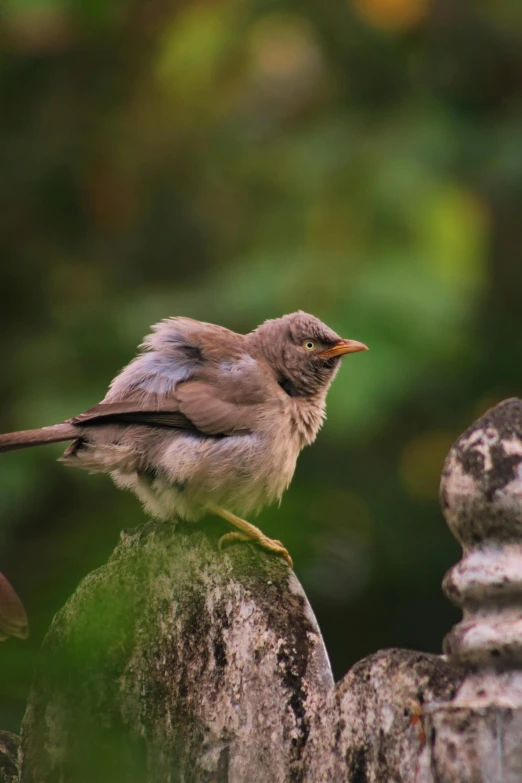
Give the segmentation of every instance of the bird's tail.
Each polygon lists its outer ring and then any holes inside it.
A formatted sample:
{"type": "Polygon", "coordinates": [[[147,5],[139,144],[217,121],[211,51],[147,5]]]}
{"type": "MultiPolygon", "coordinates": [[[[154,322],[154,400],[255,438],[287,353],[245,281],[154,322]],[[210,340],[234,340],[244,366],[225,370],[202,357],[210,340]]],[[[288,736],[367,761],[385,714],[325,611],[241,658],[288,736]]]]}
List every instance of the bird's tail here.
{"type": "Polygon", "coordinates": [[[49,443],[67,441],[72,440],[78,437],[78,430],[76,426],[69,423],[65,422],[60,424],[33,430],[26,430],[0,435],[0,453],[13,450],[42,445],[49,443]]]}
{"type": "Polygon", "coordinates": [[[4,641],[10,636],[14,636],[25,640],[29,634],[27,616],[24,608],[18,596],[13,588],[6,578],[0,572],[0,641],[4,641]]]}

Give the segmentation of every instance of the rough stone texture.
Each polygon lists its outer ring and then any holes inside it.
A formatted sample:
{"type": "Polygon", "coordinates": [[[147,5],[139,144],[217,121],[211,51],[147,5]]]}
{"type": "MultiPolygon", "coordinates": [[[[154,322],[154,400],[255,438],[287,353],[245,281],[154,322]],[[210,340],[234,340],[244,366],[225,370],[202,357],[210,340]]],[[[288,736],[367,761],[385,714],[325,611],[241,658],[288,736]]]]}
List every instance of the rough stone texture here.
{"type": "Polygon", "coordinates": [[[425,754],[421,758],[416,783],[519,783],[522,779],[522,710],[510,709],[491,703],[479,709],[475,707],[441,706],[426,715],[428,738],[425,754]]]}
{"type": "Polygon", "coordinates": [[[379,652],[357,663],[324,699],[319,706],[305,754],[305,780],[315,783],[326,783],[332,781],[349,781],[353,783],[416,782],[420,755],[425,744],[423,709],[435,700],[451,700],[464,676],[453,669],[439,656],[405,650],[392,649],[379,652]]]}
{"type": "Polygon", "coordinates": [[[244,545],[232,546],[220,554],[214,541],[197,527],[189,525],[174,532],[172,524],[147,524],[143,530],[124,535],[108,564],[87,577],[54,621],[44,644],[42,661],[23,724],[24,765],[22,777],[23,783],[54,781],[200,781],[301,781],[302,756],[316,702],[333,684],[329,663],[313,613],[292,571],[281,560],[244,545]]]}
{"type": "Polygon", "coordinates": [[[522,400],[509,399],[490,411],[460,437],[448,455],[441,485],[441,495],[446,521],[463,547],[463,559],[445,576],[444,589],[449,598],[463,609],[463,620],[445,637],[444,648],[452,665],[466,668],[467,674],[453,701],[429,705],[424,712],[428,742],[422,757],[419,783],[448,783],[455,780],[472,783],[495,781],[519,783],[522,778],[522,400]]]}
{"type": "Polygon", "coordinates": [[[503,667],[522,664],[522,614],[520,610],[522,588],[522,400],[512,399],[500,404],[477,422],[459,438],[448,455],[441,484],[444,514],[451,530],[463,546],[464,558],[446,575],[443,586],[448,597],[463,610],[464,618],[445,638],[445,649],[454,664],[503,667]]]}
{"type": "Polygon", "coordinates": [[[522,505],[520,501],[522,489],[521,474],[522,452],[522,400],[512,398],[501,403],[476,422],[459,438],[450,451],[445,464],[441,484],[441,500],[447,523],[465,550],[483,542],[496,543],[513,541],[520,543],[522,536],[522,505]]]}
{"type": "Polygon", "coordinates": [[[20,740],[18,736],[12,733],[5,731],[0,731],[0,783],[18,783],[20,772],[20,740]]]}

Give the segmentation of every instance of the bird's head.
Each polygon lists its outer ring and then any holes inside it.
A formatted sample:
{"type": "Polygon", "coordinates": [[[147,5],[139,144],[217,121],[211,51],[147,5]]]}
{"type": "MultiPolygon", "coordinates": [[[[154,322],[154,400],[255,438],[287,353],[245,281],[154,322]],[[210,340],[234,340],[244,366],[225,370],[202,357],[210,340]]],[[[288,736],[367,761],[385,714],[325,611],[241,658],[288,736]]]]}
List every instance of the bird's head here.
{"type": "Polygon", "coordinates": [[[274,370],[278,381],[288,395],[298,397],[313,397],[327,390],[338,370],[341,358],[350,353],[367,350],[367,346],[357,341],[344,339],[314,316],[300,311],[276,319],[268,320],[248,335],[247,339],[256,353],[260,353],[274,370]]]}

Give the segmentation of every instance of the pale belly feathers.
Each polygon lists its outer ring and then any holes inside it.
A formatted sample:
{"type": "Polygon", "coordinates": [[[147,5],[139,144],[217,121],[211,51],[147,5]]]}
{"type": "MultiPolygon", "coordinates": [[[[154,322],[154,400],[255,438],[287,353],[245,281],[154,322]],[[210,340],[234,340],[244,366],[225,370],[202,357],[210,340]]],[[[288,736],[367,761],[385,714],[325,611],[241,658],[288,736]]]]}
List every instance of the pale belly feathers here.
{"type": "Polygon", "coordinates": [[[206,504],[212,503],[244,516],[258,512],[264,506],[280,499],[293,477],[299,450],[295,437],[280,430],[217,438],[202,438],[189,434],[179,434],[162,442],[155,452],[153,464],[159,467],[154,473],[113,471],[111,476],[118,487],[132,491],[140,500],[146,512],[155,518],[163,520],[177,518],[196,521],[205,515],[206,504]]]}

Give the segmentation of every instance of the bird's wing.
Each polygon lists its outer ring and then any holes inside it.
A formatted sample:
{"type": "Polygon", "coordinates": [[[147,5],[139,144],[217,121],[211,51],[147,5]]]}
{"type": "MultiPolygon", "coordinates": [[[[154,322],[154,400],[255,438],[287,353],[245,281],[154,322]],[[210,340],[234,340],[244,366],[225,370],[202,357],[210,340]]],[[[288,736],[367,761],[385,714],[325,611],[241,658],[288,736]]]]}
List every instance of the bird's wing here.
{"type": "Polygon", "coordinates": [[[180,383],[196,378],[209,364],[238,358],[243,350],[243,336],[220,327],[186,318],[177,317],[164,320],[153,327],[153,332],[147,336],[140,347],[141,351],[119,374],[113,381],[103,403],[110,403],[128,400],[132,397],[149,405],[151,397],[157,397],[160,402],[172,396],[180,383]]]}
{"type": "Polygon", "coordinates": [[[125,424],[147,424],[153,426],[168,427],[196,432],[199,428],[179,411],[179,406],[176,400],[164,402],[158,411],[156,402],[147,407],[145,400],[140,403],[134,400],[112,403],[101,403],[70,419],[69,423],[77,425],[90,425],[120,423],[125,424]]]}
{"type": "Polygon", "coordinates": [[[244,390],[231,388],[227,383],[219,384],[214,377],[213,382],[191,381],[179,385],[176,393],[179,403],[179,411],[201,431],[209,435],[222,435],[244,434],[252,431],[255,427],[260,409],[261,395],[254,396],[245,394],[244,390]]]}
{"type": "Polygon", "coordinates": [[[86,426],[117,423],[126,424],[140,424],[171,428],[207,435],[221,435],[244,434],[251,431],[255,426],[263,396],[262,386],[257,393],[253,393],[252,384],[245,390],[236,382],[232,385],[228,377],[220,383],[219,374],[214,372],[212,379],[207,381],[199,380],[189,381],[179,384],[174,394],[161,401],[154,395],[149,395],[150,399],[143,395],[138,399],[125,400],[113,403],[103,402],[69,420],[71,424],[86,426]]]}
{"type": "Polygon", "coordinates": [[[114,380],[106,397],[101,403],[70,420],[72,424],[86,426],[109,423],[138,424],[167,427],[209,435],[228,435],[249,432],[255,425],[259,405],[267,396],[266,379],[258,362],[245,353],[242,336],[221,328],[177,317],[157,325],[154,332],[144,343],[145,351],[136,357],[114,380]]]}

